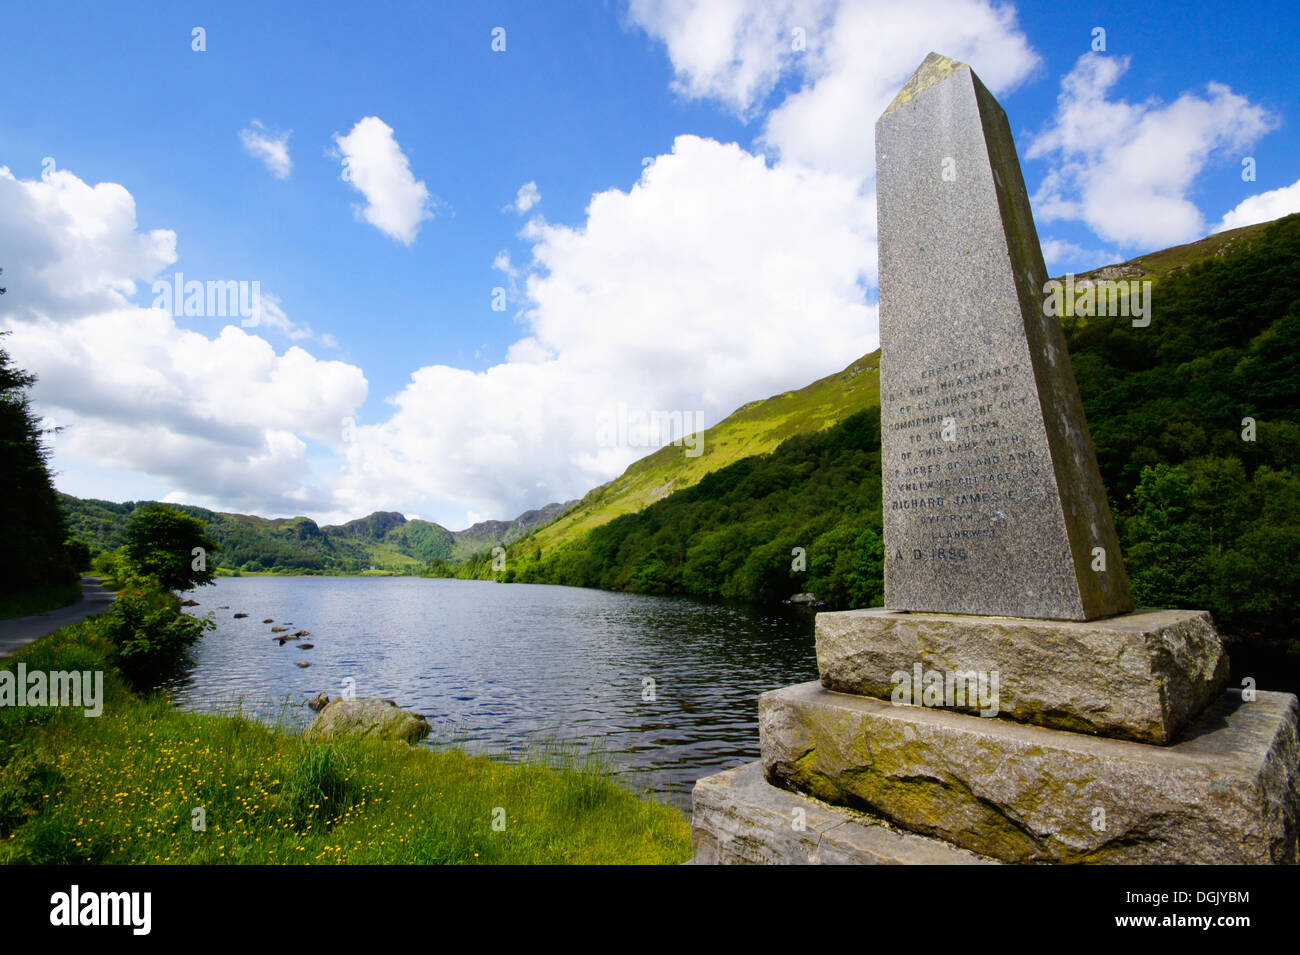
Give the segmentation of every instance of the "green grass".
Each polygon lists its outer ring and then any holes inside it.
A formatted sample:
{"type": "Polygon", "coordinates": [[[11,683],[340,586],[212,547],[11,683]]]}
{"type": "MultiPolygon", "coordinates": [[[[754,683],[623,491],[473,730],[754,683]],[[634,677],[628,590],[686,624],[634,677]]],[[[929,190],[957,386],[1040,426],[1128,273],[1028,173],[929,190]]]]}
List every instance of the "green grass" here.
{"type": "Polygon", "coordinates": [[[8,619],[31,614],[42,613],[70,605],[80,600],[82,594],[79,582],[40,588],[22,593],[0,596],[0,619],[8,619]]]}
{"type": "MultiPolygon", "coordinates": [[[[137,698],[110,671],[103,716],[87,719],[80,710],[0,708],[0,863],[396,863],[400,864],[681,863],[690,856],[689,824],[678,810],[634,794],[603,776],[598,765],[578,761],[558,767],[544,756],[516,765],[450,748],[434,750],[363,740],[309,746],[297,735],[239,717],[179,712],[160,696],[137,698]],[[192,822],[201,807],[207,831],[195,831],[192,822]],[[504,830],[493,828],[503,809],[504,830]]],[[[24,661],[30,669],[103,669],[110,649],[89,620],[41,639],[3,663],[6,669],[24,661]]]]}

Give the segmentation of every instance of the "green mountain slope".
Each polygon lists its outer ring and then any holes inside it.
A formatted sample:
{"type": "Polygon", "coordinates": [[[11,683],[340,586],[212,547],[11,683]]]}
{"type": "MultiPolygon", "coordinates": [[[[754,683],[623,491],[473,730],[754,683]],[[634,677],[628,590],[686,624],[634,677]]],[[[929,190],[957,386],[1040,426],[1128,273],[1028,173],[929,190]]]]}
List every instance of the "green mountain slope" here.
{"type": "Polygon", "coordinates": [[[744,458],[773,451],[784,439],[824,429],[854,414],[879,405],[879,352],[875,351],[852,363],[845,369],[800,389],[749,403],[701,434],[700,455],[688,457],[684,447],[668,445],[634,463],[618,478],[587,493],[575,507],[528,538],[528,546],[547,552],[581,539],[588,532],[621,515],[638,512],[658,500],[692,486],[711,473],[744,458]]]}
{"type": "MultiPolygon", "coordinates": [[[[1230,244],[1218,238],[1142,258],[1167,263],[1152,302],[1151,324],[1141,328],[1121,316],[1064,320],[1066,337],[1138,605],[1209,609],[1229,641],[1238,674],[1271,676],[1270,684],[1297,687],[1300,668],[1300,565],[1291,556],[1300,551],[1300,214],[1240,233],[1230,244]],[[1205,257],[1189,257],[1198,245],[1205,257]]],[[[878,412],[872,409],[787,441],[771,452],[736,461],[634,513],[621,514],[560,547],[538,546],[551,527],[519,542],[509,553],[504,579],[767,601],[810,590],[836,608],[880,601],[882,573],[878,412]]],[[[481,560],[462,569],[466,575],[495,576],[481,560]]]]}
{"type": "MultiPolygon", "coordinates": [[[[553,504],[524,514],[510,522],[483,522],[456,533],[433,522],[409,520],[397,512],[377,512],[341,525],[320,526],[307,517],[269,519],[251,515],[217,512],[191,505],[169,505],[206,521],[209,534],[222,548],[213,558],[214,565],[226,571],[341,574],[353,574],[371,570],[416,573],[435,560],[446,560],[517,539],[554,517],[569,505],[553,504]]],[[[112,550],[124,544],[126,527],[134,511],[157,502],[113,502],[80,499],[60,493],[60,503],[68,521],[70,534],[89,543],[94,550],[112,550]]]]}

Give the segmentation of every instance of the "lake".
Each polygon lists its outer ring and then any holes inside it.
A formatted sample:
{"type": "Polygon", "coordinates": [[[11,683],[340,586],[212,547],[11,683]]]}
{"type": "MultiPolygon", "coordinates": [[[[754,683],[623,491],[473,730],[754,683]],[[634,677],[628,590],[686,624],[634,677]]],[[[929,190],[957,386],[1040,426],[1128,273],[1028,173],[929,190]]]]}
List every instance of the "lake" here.
{"type": "Polygon", "coordinates": [[[433,727],[430,744],[452,742],[508,758],[555,743],[602,752],[624,780],[686,810],[696,778],[758,757],[756,698],[762,691],[817,678],[812,614],[794,609],[773,611],[673,597],[653,597],[556,586],[414,578],[228,577],[189,594],[201,604],[190,613],[212,612],[217,625],[194,650],[194,669],[172,687],[180,707],[191,710],[230,712],[305,725],[314,715],[304,702],[322,691],[337,699],[350,677],[358,697],[385,697],[426,716],[433,727]],[[311,632],[309,651],[274,640],[265,618],[311,632]]]}

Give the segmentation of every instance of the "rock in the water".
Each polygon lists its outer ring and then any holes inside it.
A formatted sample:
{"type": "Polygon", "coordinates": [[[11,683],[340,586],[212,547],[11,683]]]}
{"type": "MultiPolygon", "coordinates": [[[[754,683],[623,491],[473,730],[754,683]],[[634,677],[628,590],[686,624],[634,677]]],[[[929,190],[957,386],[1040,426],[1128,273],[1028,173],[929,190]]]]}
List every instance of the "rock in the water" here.
{"type": "Polygon", "coordinates": [[[798,593],[783,601],[785,604],[798,606],[817,607],[825,606],[824,602],[817,599],[813,593],[798,593]]]}
{"type": "Polygon", "coordinates": [[[249,616],[247,613],[236,613],[232,616],[237,619],[245,618],[249,616]]]}
{"type": "Polygon", "coordinates": [[[307,705],[314,711],[319,711],[329,704],[330,698],[326,693],[322,692],[315,697],[308,701],[307,705]]]}
{"type": "Polygon", "coordinates": [[[185,600],[181,601],[181,606],[198,606],[199,602],[190,598],[185,600]]]}
{"type": "Polygon", "coordinates": [[[314,648],[314,644],[308,643],[301,643],[297,646],[301,650],[309,650],[314,648]]]}
{"type": "Polygon", "coordinates": [[[302,629],[293,633],[291,636],[295,638],[302,637],[311,635],[309,630],[302,629]]]}
{"type": "Polygon", "coordinates": [[[219,605],[217,609],[230,609],[228,605],[219,605]]]}
{"type": "Polygon", "coordinates": [[[271,628],[271,633],[280,633],[288,631],[289,628],[284,626],[275,626],[271,628]]]}
{"type": "Polygon", "coordinates": [[[349,736],[361,736],[404,741],[411,743],[418,742],[429,735],[431,728],[423,716],[404,710],[385,700],[368,698],[364,699],[338,699],[327,704],[304,732],[303,738],[311,743],[349,736]]]}
{"type": "Polygon", "coordinates": [[[268,618],[261,621],[265,624],[271,624],[275,622],[272,618],[268,618]]]}
{"type": "Polygon", "coordinates": [[[306,661],[299,661],[295,664],[301,668],[306,668],[310,666],[310,662],[306,661]]]}

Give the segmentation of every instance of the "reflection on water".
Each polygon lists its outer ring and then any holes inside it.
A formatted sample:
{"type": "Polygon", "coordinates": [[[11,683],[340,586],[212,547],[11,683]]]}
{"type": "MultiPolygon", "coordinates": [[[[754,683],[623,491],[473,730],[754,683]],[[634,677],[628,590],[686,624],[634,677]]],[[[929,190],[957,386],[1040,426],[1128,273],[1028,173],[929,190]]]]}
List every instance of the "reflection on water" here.
{"type": "Polygon", "coordinates": [[[452,740],[469,748],[503,754],[554,742],[599,749],[632,785],[653,791],[682,808],[689,808],[689,791],[698,777],[758,757],[756,697],[765,690],[817,678],[811,615],[563,587],[411,578],[268,578],[226,578],[191,595],[201,603],[191,613],[212,612],[218,628],[206,635],[194,653],[195,669],[174,687],[181,707],[197,710],[241,711],[260,718],[305,724],[314,715],[302,703],[321,691],[340,697],[345,678],[355,678],[357,696],[391,698],[403,707],[425,714],[434,729],[431,741],[452,740]],[[309,632],[307,651],[290,642],[280,646],[264,619],[309,632]]]}

